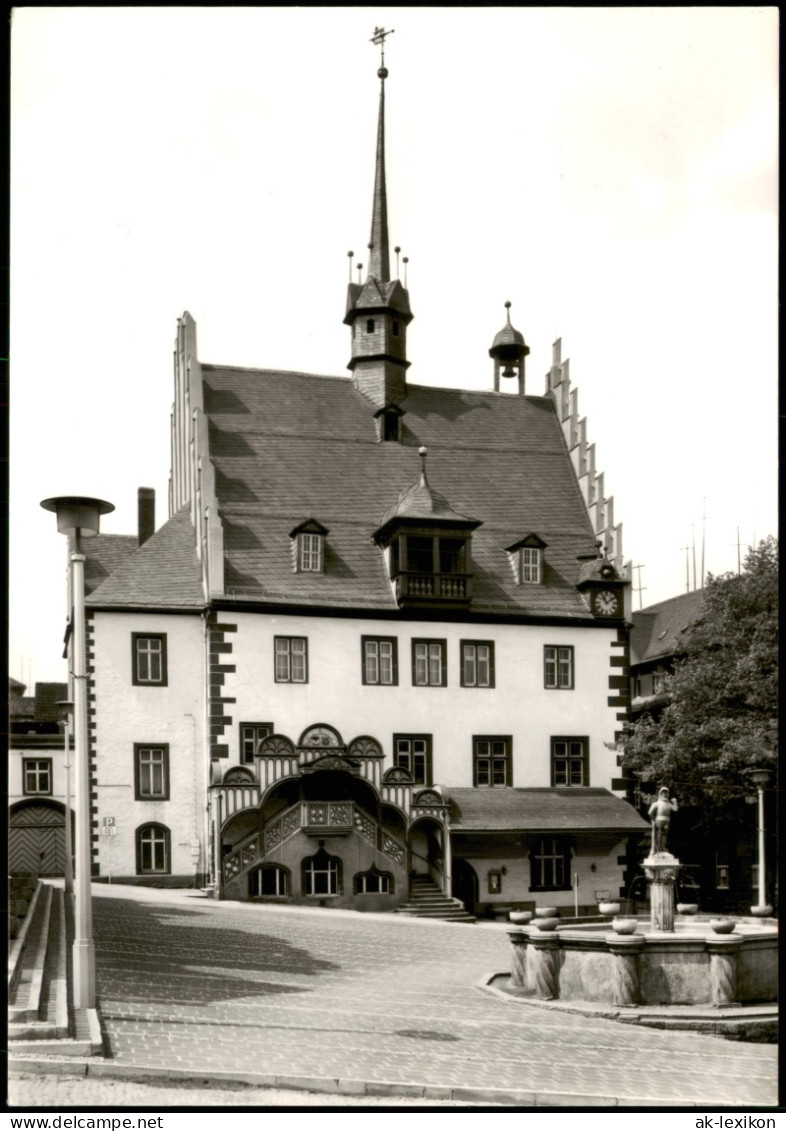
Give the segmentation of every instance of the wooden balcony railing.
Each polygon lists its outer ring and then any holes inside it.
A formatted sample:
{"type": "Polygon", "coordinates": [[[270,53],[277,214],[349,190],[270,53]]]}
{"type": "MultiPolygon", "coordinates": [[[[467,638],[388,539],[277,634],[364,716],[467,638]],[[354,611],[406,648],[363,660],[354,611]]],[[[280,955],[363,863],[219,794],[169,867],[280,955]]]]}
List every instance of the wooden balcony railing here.
{"type": "Polygon", "coordinates": [[[397,598],[401,601],[430,601],[442,603],[467,603],[471,598],[471,574],[449,573],[429,573],[410,571],[401,571],[396,578],[397,598]]]}

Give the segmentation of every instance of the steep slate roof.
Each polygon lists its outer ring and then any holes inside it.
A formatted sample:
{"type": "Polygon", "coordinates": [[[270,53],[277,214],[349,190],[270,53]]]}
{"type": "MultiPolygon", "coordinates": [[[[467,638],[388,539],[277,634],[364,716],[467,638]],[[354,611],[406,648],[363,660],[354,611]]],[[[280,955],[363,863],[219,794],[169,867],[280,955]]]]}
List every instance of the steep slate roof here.
{"type": "Polygon", "coordinates": [[[511,831],[534,832],[594,830],[620,832],[644,832],[649,826],[628,801],[617,798],[605,789],[588,787],[528,788],[497,787],[489,789],[452,788],[448,791],[452,831],[511,831]]]}
{"type": "Polygon", "coordinates": [[[445,496],[453,510],[483,523],[472,535],[473,585],[472,611],[592,618],[576,587],[580,556],[596,553],[595,538],[550,398],[409,386],[402,421],[402,443],[379,443],[371,404],[344,378],[203,365],[204,402],[209,421],[210,455],[216,469],[216,489],[224,532],[226,595],[269,602],[393,609],[397,607],[381,550],[372,544],[372,536],[399,498],[419,477],[418,446],[428,446],[428,479],[433,490],[445,496]],[[309,516],[328,526],[324,574],[294,573],[289,532],[309,516]],[[546,541],[544,584],[517,586],[507,548],[533,530],[546,541]]]}
{"type": "MultiPolygon", "coordinates": [[[[111,575],[98,585],[87,599],[87,606],[110,607],[134,607],[199,609],[205,605],[201,581],[201,571],[195,548],[195,535],[188,507],[184,507],[141,546],[128,553],[111,575]]],[[[92,554],[92,545],[87,545],[87,553],[92,554]]],[[[93,540],[98,543],[100,536],[93,540]]]]}
{"type": "Polygon", "coordinates": [[[82,540],[87,560],[85,564],[85,593],[90,594],[138,548],[138,540],[137,536],[113,535],[98,535],[88,540],[82,540]]]}
{"type": "Polygon", "coordinates": [[[684,643],[684,633],[700,616],[703,603],[703,590],[695,590],[653,605],[632,615],[633,627],[631,634],[631,664],[636,665],[672,656],[682,650],[684,643]]]}
{"type": "Polygon", "coordinates": [[[56,705],[59,701],[68,700],[68,683],[42,683],[36,682],[35,687],[35,722],[58,722],[60,718],[60,710],[56,705]]]}

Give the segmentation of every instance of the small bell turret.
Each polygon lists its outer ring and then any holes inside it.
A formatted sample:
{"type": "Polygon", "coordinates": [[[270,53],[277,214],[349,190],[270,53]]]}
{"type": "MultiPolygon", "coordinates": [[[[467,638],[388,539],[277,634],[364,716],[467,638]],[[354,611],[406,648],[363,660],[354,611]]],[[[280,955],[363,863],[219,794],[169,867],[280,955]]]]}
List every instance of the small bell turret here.
{"type": "Polygon", "coordinates": [[[498,332],[489,351],[489,355],[494,359],[494,391],[500,391],[500,376],[504,378],[513,378],[518,377],[519,395],[525,395],[525,359],[530,351],[522,334],[513,327],[510,320],[510,310],[511,304],[508,300],[505,304],[507,312],[507,321],[502,330],[498,332]]]}

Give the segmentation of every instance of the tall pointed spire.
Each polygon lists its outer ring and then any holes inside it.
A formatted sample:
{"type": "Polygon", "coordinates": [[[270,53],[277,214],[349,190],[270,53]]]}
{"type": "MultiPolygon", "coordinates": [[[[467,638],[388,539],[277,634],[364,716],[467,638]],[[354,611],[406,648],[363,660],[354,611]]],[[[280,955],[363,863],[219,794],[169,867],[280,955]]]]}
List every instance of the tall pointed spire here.
{"type": "Polygon", "coordinates": [[[385,168],[385,82],[389,72],[384,64],[384,43],[391,31],[376,27],[371,41],[381,48],[381,64],[377,73],[381,83],[375,169],[375,179],[367,278],[354,284],[350,277],[344,322],[352,327],[352,354],[348,367],[352,372],[356,388],[369,399],[377,411],[374,416],[385,419],[380,426],[380,438],[389,439],[399,436],[401,411],[397,407],[406,397],[406,371],[409,365],[406,355],[406,328],[412,318],[407,291],[398,278],[391,279],[385,168]]]}
{"type": "MultiPolygon", "coordinates": [[[[385,95],[384,85],[388,72],[383,63],[378,72],[380,79],[380,93],[372,219],[371,238],[369,253],[368,278],[374,278],[381,282],[388,282],[390,278],[390,265],[385,168],[385,135],[384,131],[385,95]]],[[[374,40],[376,43],[378,35],[386,34],[377,29],[374,40]]],[[[384,42],[382,42],[383,56],[384,62],[384,42]]]]}

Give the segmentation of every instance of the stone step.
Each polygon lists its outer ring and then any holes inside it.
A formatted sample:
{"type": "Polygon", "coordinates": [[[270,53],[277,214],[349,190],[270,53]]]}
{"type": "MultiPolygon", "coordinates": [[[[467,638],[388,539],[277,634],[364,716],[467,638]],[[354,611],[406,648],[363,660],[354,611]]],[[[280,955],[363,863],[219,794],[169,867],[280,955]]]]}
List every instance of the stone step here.
{"type": "Polygon", "coordinates": [[[40,1015],[45,961],[49,938],[53,888],[48,884],[42,884],[35,903],[29,910],[30,920],[27,930],[21,939],[22,945],[16,959],[16,966],[11,975],[11,990],[9,1006],[9,1019],[11,1023],[25,1023],[38,1021],[40,1015]]]}

